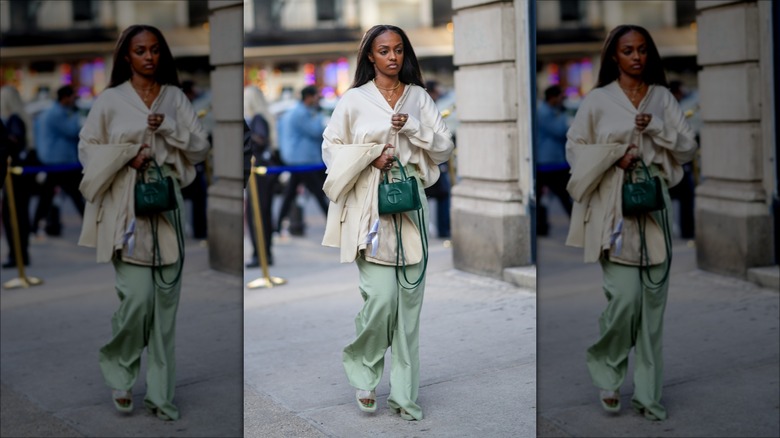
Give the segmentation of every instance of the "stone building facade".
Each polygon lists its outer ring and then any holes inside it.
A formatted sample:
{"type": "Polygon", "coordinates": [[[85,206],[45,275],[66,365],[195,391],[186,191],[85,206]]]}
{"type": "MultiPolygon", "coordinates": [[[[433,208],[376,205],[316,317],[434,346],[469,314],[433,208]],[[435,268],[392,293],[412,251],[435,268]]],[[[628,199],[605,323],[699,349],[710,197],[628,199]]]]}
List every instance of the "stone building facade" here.
{"type": "Polygon", "coordinates": [[[698,12],[698,63],[703,67],[699,74],[702,125],[701,134],[701,182],[696,191],[696,241],[698,266],[702,269],[739,277],[750,277],[755,268],[768,267],[777,279],[777,212],[772,200],[777,198],[777,158],[778,151],[774,107],[776,81],[772,48],[777,11],[772,12],[773,2],[760,1],[698,0],[696,4],[698,12]]]}
{"type": "Polygon", "coordinates": [[[237,275],[243,275],[243,176],[242,172],[243,122],[243,27],[243,0],[210,0],[208,4],[210,11],[210,62],[214,69],[211,73],[211,80],[213,97],[212,108],[216,121],[213,133],[214,162],[213,181],[208,190],[209,260],[211,268],[237,275]]]}
{"type": "Polygon", "coordinates": [[[458,269],[498,278],[512,277],[513,268],[531,265],[533,231],[529,205],[533,184],[532,129],[531,119],[533,90],[529,32],[529,9],[527,0],[503,1],[469,0],[453,0],[454,18],[454,63],[458,68],[454,75],[460,121],[456,147],[459,181],[452,191],[452,230],[454,265],[458,269]]]}

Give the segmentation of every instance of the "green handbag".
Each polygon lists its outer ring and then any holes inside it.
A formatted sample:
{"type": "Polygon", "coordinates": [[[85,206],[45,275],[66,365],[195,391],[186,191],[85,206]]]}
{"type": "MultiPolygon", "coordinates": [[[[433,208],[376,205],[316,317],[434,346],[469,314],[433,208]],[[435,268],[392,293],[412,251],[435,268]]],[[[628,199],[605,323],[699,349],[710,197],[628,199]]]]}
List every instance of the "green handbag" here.
{"type": "Polygon", "coordinates": [[[390,183],[386,172],[379,186],[378,201],[379,215],[391,214],[396,234],[397,251],[396,256],[396,278],[399,285],[404,288],[411,289],[421,284],[424,279],[427,268],[428,254],[428,244],[424,212],[419,194],[416,178],[408,177],[403,166],[396,156],[392,158],[398,163],[402,178],[390,183]],[[401,238],[403,221],[401,217],[396,217],[395,214],[415,211],[420,225],[420,233],[422,242],[423,260],[423,267],[418,277],[413,281],[408,278],[406,262],[403,243],[401,238]]]}
{"type": "Polygon", "coordinates": [[[631,176],[634,172],[627,172],[627,181],[624,182],[622,189],[622,212],[624,216],[636,216],[665,208],[661,182],[659,176],[651,177],[648,169],[644,162],[640,158],[639,162],[644,170],[645,179],[641,180],[632,181],[631,176]]]}
{"type": "Polygon", "coordinates": [[[177,205],[174,183],[170,176],[163,177],[161,168],[153,158],[151,161],[156,170],[157,180],[145,181],[146,171],[143,171],[141,176],[135,186],[135,214],[138,216],[149,216],[176,209],[177,205]]]}
{"type": "Polygon", "coordinates": [[[394,214],[417,210],[422,207],[417,184],[416,178],[407,176],[404,168],[397,157],[393,157],[398,164],[403,178],[390,182],[386,172],[383,179],[379,184],[378,203],[379,214],[394,214]]]}

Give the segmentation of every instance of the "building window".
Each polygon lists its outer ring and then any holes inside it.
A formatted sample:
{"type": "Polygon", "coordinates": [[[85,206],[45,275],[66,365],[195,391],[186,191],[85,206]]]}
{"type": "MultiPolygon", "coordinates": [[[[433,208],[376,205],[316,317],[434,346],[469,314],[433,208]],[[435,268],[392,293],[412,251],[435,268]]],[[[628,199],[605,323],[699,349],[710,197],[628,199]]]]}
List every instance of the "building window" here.
{"type": "Polygon", "coordinates": [[[337,10],[336,0],[316,0],[316,7],[317,21],[336,21],[337,17],[337,10]]]}
{"type": "Polygon", "coordinates": [[[35,30],[37,26],[36,18],[37,16],[37,11],[41,4],[39,1],[15,0],[11,0],[9,5],[11,20],[11,30],[22,32],[35,30]]]}
{"type": "Polygon", "coordinates": [[[571,21],[579,22],[581,18],[581,7],[580,0],[560,0],[560,14],[562,22],[573,22],[571,21]]]}
{"type": "Polygon", "coordinates": [[[94,17],[93,10],[93,0],[72,0],[73,22],[88,21],[92,21],[94,17]]]}
{"type": "Polygon", "coordinates": [[[209,16],[208,0],[190,0],[188,3],[188,20],[190,27],[198,27],[208,22],[209,16]]]}
{"type": "Polygon", "coordinates": [[[695,0],[676,0],[675,5],[676,21],[677,27],[688,26],[696,21],[696,9],[695,0]]]}
{"type": "Polygon", "coordinates": [[[280,27],[281,19],[281,12],[284,5],[284,0],[254,0],[253,6],[254,16],[254,27],[255,31],[267,31],[270,29],[275,29],[280,27]]]}
{"type": "Polygon", "coordinates": [[[453,13],[451,0],[433,0],[432,4],[433,26],[444,26],[451,22],[452,22],[453,13]]]}

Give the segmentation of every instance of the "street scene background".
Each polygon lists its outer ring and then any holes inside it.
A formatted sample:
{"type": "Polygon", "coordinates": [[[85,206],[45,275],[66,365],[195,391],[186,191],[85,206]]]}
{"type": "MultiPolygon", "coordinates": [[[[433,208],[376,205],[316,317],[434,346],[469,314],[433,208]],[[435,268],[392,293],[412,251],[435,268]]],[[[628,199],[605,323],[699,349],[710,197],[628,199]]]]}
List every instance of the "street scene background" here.
{"type": "MultiPolygon", "coordinates": [[[[409,33],[426,80],[435,80],[437,105],[456,140],[455,156],[442,170],[450,179],[430,200],[430,259],[420,338],[422,422],[404,422],[387,407],[388,369],[377,390],[379,410],[373,416],[359,412],[341,363],[341,351],[354,334],[354,317],[362,305],[355,264],[338,264],[338,250],[320,246],[326,218],[309,188],[297,187],[286,215],[280,213],[294,170],[285,172],[260,191],[270,198],[268,227],[273,257],[269,272],[288,283],[266,290],[246,286],[263,275],[253,234],[251,193],[215,188],[214,156],[199,171],[200,195],[186,202],[187,257],[178,323],[177,401],[183,413],[179,422],[165,423],[139,409],[145,389],[141,378],[133,393],[138,412],[127,418],[116,413],[98,367],[97,351],[110,333],[110,318],[117,305],[112,268],[94,263],[94,250],[76,246],[81,216],[60,192],[54,197],[61,230],[41,218],[38,232],[30,235],[28,274],[44,281],[31,289],[3,289],[0,295],[1,436],[149,436],[346,437],[374,435],[443,437],[704,436],[719,437],[780,436],[780,301],[777,260],[773,257],[771,196],[777,197],[777,171],[769,167],[778,150],[763,127],[774,118],[769,90],[777,87],[764,48],[777,21],[766,16],[768,1],[698,2],[690,0],[454,2],[450,0],[245,0],[242,14],[233,14],[221,27],[237,34],[243,17],[244,66],[225,61],[228,70],[243,70],[245,122],[260,113],[267,117],[268,166],[282,166],[278,130],[283,117],[301,101],[301,89],[316,85],[323,125],[353,78],[359,41],[364,30],[377,23],[397,24],[409,33]],[[664,398],[670,419],[652,423],[630,411],[631,369],[622,390],[623,411],[616,416],[603,413],[585,365],[585,350],[598,336],[598,316],[606,305],[598,265],[582,263],[582,250],[564,246],[569,217],[547,188],[534,187],[541,168],[529,134],[532,117],[517,108],[540,105],[547,87],[558,85],[566,96],[562,108],[569,120],[597,78],[602,41],[612,27],[629,22],[647,26],[659,46],[668,78],[679,85],[679,103],[700,138],[700,153],[690,165],[674,202],[673,260],[666,316],[664,398]],[[225,251],[244,254],[235,276],[214,270],[215,229],[244,240],[225,251]],[[237,219],[200,222],[208,202],[219,197],[237,219]],[[546,208],[549,230],[538,238],[529,218],[531,202],[546,208]],[[526,30],[535,34],[534,60],[524,58],[526,30]],[[743,68],[749,73],[717,76],[718,72],[743,68]],[[750,54],[729,57],[736,46],[750,54]],[[535,86],[537,101],[525,98],[535,86]],[[247,96],[260,97],[247,109],[247,96]],[[764,273],[757,281],[752,267],[764,273]]],[[[165,0],[153,2],[61,1],[34,2],[1,0],[0,84],[18,88],[31,120],[51,105],[57,87],[68,82],[76,87],[82,117],[106,81],[117,31],[138,20],[161,27],[174,51],[182,79],[192,80],[197,89],[192,102],[207,127],[239,115],[236,105],[221,115],[214,111],[209,60],[209,2],[165,0]],[[68,43],[52,51],[56,38],[69,38],[68,43]],[[46,37],[40,45],[29,39],[29,33],[46,37]]],[[[3,282],[17,276],[15,268],[2,269],[3,282]]],[[[10,246],[3,238],[0,253],[6,263],[10,246]]]]}

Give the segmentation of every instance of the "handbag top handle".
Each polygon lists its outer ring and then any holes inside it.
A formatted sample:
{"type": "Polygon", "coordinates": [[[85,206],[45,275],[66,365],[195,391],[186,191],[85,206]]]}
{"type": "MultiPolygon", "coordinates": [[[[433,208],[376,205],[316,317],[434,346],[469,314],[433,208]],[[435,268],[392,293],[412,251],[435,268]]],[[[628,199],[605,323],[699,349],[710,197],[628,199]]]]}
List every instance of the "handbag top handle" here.
{"type": "MultiPolygon", "coordinates": [[[[643,172],[645,176],[645,180],[650,180],[651,178],[650,172],[643,159],[639,158],[641,159],[637,160],[641,165],[643,169],[643,172]]],[[[634,180],[633,176],[634,174],[633,170],[629,172],[628,173],[628,177],[629,181],[633,181],[634,180]]]]}
{"type": "MultiPolygon", "coordinates": [[[[402,179],[404,180],[408,179],[404,167],[401,163],[397,156],[393,156],[394,161],[396,161],[400,169],[402,175],[402,179]]],[[[391,172],[387,171],[389,172],[384,172],[384,183],[389,183],[388,178],[388,174],[391,172]]]]}
{"type": "MultiPolygon", "coordinates": [[[[155,169],[158,177],[157,181],[161,181],[163,178],[163,176],[161,168],[154,158],[152,158],[148,161],[151,162],[155,169]]],[[[142,180],[146,182],[146,175],[147,173],[145,169],[142,173],[142,180]]]]}

